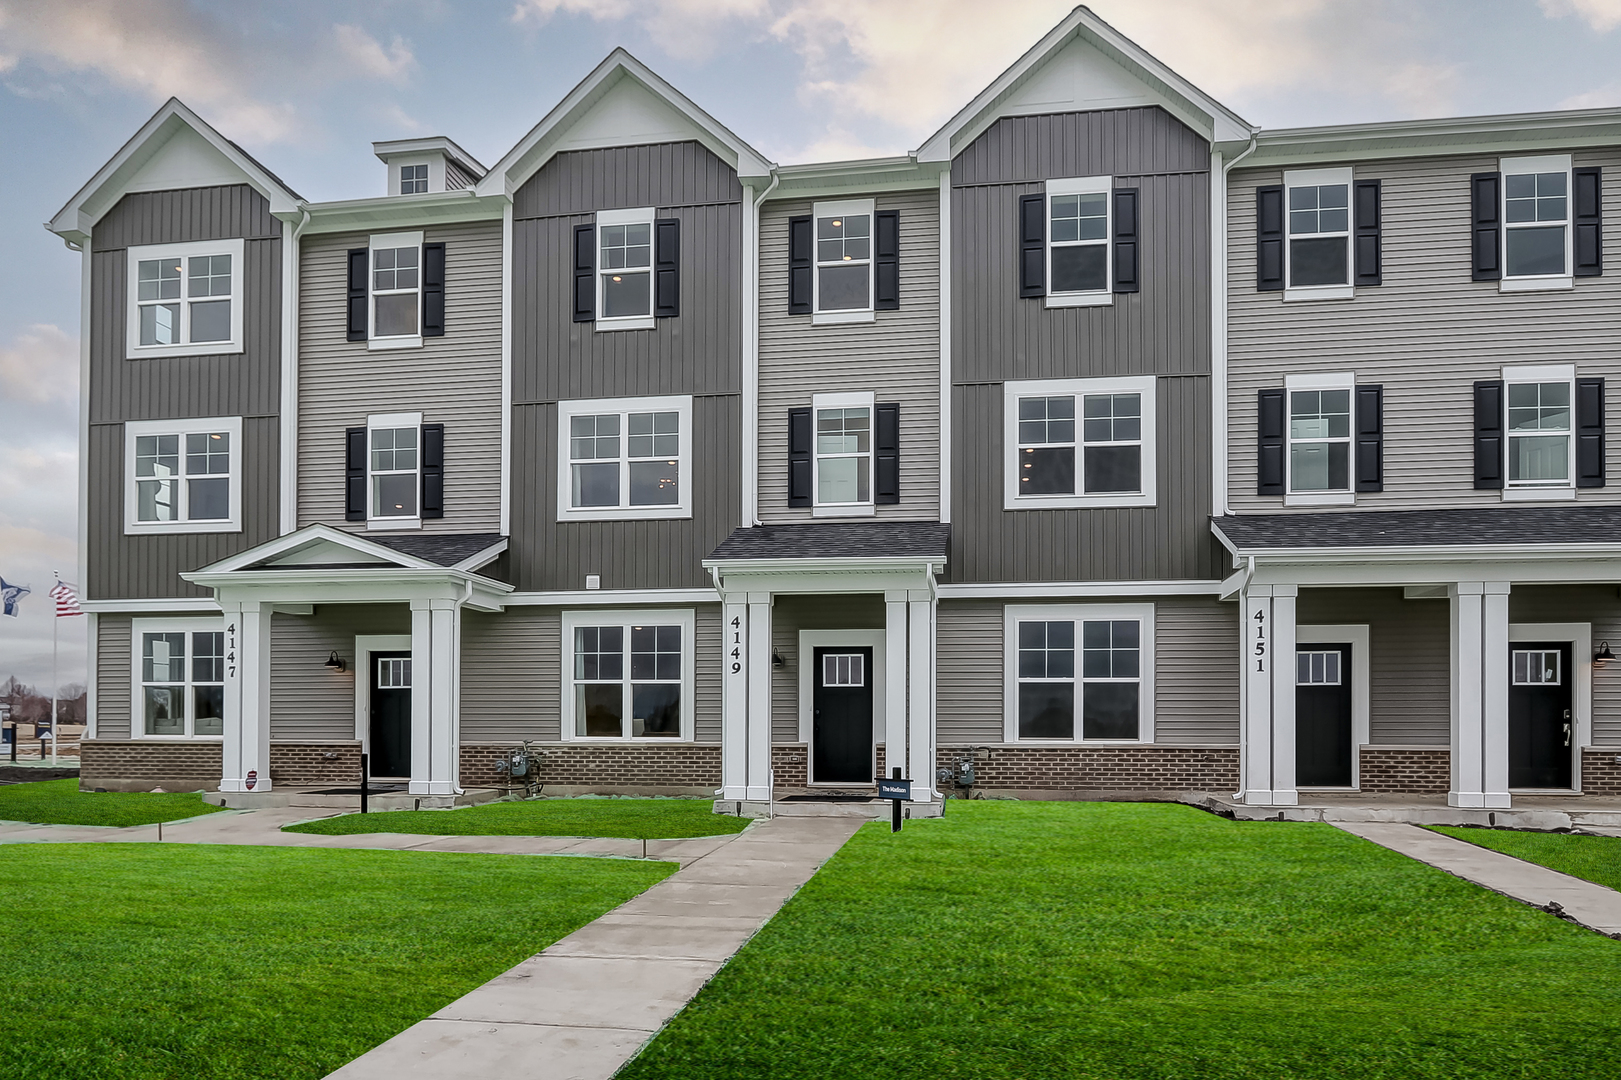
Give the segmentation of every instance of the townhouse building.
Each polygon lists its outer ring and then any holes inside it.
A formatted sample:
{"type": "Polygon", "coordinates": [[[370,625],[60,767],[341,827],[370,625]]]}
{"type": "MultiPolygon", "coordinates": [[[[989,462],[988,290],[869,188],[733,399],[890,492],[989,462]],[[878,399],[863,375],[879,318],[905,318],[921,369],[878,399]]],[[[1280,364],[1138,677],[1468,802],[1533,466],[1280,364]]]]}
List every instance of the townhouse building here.
{"type": "Polygon", "coordinates": [[[775,164],[640,62],[618,49],[488,169],[446,137],[375,143],[387,194],[332,203],[307,200],[176,100],[165,105],[47,226],[83,253],[82,579],[92,623],[92,730],[81,765],[85,786],[217,788],[239,805],[290,788],[352,783],[366,754],[371,776],[437,804],[503,781],[501,759],[527,742],[548,790],[707,795],[738,813],[782,793],[861,796],[898,769],[932,803],[971,767],[975,786],[1028,796],[1219,794],[1285,807],[1315,792],[1443,794],[1459,806],[1508,806],[1512,790],[1620,791],[1621,713],[1591,660],[1618,608],[1607,540],[1603,381],[1616,341],[1602,266],[1603,167],[1621,141],[1621,114],[1601,112],[1283,132],[1260,132],[1080,7],[915,150],[889,159],[775,164]]]}

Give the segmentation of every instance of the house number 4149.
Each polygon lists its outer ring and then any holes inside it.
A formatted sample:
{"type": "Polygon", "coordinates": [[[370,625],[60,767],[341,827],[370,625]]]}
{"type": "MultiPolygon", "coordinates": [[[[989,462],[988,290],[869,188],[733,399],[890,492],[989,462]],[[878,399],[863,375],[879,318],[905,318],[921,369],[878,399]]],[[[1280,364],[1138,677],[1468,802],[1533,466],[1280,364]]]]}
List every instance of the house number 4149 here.
{"type": "Polygon", "coordinates": [[[731,631],[733,635],[733,641],[730,647],[730,674],[737,674],[741,672],[743,659],[743,645],[741,637],[741,621],[739,617],[734,615],[730,622],[731,631]]]}

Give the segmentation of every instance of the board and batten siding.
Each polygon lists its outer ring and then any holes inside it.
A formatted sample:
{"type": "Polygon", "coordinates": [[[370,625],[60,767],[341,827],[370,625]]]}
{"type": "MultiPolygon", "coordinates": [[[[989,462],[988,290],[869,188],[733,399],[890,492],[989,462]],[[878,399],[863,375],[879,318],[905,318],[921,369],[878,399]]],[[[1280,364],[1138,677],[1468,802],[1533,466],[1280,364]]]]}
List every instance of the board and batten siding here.
{"type": "MultiPolygon", "coordinates": [[[[1621,597],[1614,588],[1602,588],[1588,585],[1534,586],[1515,585],[1509,597],[1510,623],[1553,623],[1586,622],[1590,624],[1594,649],[1604,642],[1610,642],[1613,648],[1621,645],[1621,597]]],[[[1621,748],[1621,665],[1608,664],[1592,668],[1592,720],[1590,745],[1621,748]]],[[[1591,663],[1587,658],[1575,657],[1577,663],[1591,663]]]]}
{"type": "Polygon", "coordinates": [[[759,518],[769,524],[810,521],[814,510],[788,506],[788,409],[811,406],[816,393],[873,391],[876,403],[900,403],[900,502],[876,507],[876,519],[938,521],[940,514],[940,399],[939,195],[933,190],[876,195],[875,210],[898,210],[900,229],[900,309],[876,312],[871,323],[813,325],[813,316],[788,314],[788,219],[812,213],[813,201],[769,202],[760,215],[759,518]]]}
{"type": "MultiPolygon", "coordinates": [[[[1238,610],[1235,604],[1204,597],[1155,599],[1155,744],[1173,746],[1237,745],[1239,736],[1238,610]]],[[[937,737],[940,745],[1004,743],[1005,606],[1002,600],[944,600],[939,603],[937,621],[937,737]]],[[[1139,598],[1122,597],[1085,603],[1141,603],[1139,598]]]]}
{"type": "MultiPolygon", "coordinates": [[[[1473,488],[1473,381],[1498,378],[1503,365],[1575,363],[1578,375],[1611,379],[1611,415],[1621,366],[1621,273],[1577,279],[1572,290],[1502,293],[1497,282],[1471,281],[1471,173],[1498,170],[1498,155],[1352,162],[1353,178],[1382,181],[1382,286],[1358,288],[1352,300],[1284,302],[1282,292],[1256,292],[1255,188],[1283,181],[1281,169],[1236,169],[1229,179],[1229,505],[1238,511],[1284,512],[1283,497],[1256,495],[1257,390],[1284,386],[1288,375],[1352,372],[1359,383],[1384,385],[1384,490],[1356,493],[1356,506],[1374,509],[1418,509],[1501,504],[1501,492],[1473,488]]],[[[1608,221],[1621,220],[1621,151],[1613,149],[1574,150],[1574,166],[1601,166],[1604,171],[1603,210],[1608,221]]],[[[1621,439],[1607,439],[1608,487],[1577,490],[1577,502],[1616,503],[1621,497],[1621,439]]]]}
{"type": "Polygon", "coordinates": [[[369,672],[361,671],[355,651],[356,635],[410,635],[410,611],[406,604],[370,604],[366,605],[319,605],[311,616],[275,613],[272,626],[270,738],[274,741],[348,741],[356,738],[356,679],[369,680],[369,672]],[[347,663],[342,673],[324,666],[333,651],[347,663]]]}
{"type": "MultiPolygon", "coordinates": [[[[461,692],[461,737],[464,743],[494,742],[515,744],[527,740],[555,743],[561,739],[560,719],[562,678],[561,608],[515,606],[502,613],[466,612],[463,617],[461,692]]],[[[697,743],[719,743],[721,738],[721,607],[717,604],[695,605],[694,735],[697,743]]]]}
{"type": "Polygon", "coordinates": [[[131,615],[103,613],[95,617],[97,636],[95,653],[96,669],[96,739],[126,739],[131,737],[132,683],[132,628],[131,615]]]}
{"type": "MultiPolygon", "coordinates": [[[[884,630],[886,617],[883,596],[879,594],[783,595],[776,596],[771,608],[773,653],[784,660],[783,666],[772,665],[771,684],[772,739],[774,743],[800,743],[800,630],[884,630]]],[[[882,724],[875,727],[875,739],[880,743],[884,740],[882,724]]]]}
{"type": "Polygon", "coordinates": [[[500,221],[425,227],[424,242],[446,244],[445,336],[424,338],[423,347],[370,351],[367,343],[346,340],[347,251],[370,243],[366,233],[322,235],[303,239],[300,266],[298,520],[300,527],[317,522],[364,533],[367,523],[345,521],[345,428],[365,426],[369,414],[421,411],[424,424],[445,424],[445,517],[422,522],[423,532],[496,533],[500,527],[502,254],[500,221]]]}
{"type": "Polygon", "coordinates": [[[168,598],[209,595],[175,576],[273,538],[277,534],[282,228],[263,197],[246,185],[127,194],[95,224],[91,237],[87,561],[85,599],[168,598]],[[244,417],[244,446],[236,448],[243,481],[243,530],[237,533],[124,535],[124,421],[186,418],[244,417]],[[245,240],[242,268],[243,353],[229,355],[126,359],[129,247],[235,238],[245,240]]]}

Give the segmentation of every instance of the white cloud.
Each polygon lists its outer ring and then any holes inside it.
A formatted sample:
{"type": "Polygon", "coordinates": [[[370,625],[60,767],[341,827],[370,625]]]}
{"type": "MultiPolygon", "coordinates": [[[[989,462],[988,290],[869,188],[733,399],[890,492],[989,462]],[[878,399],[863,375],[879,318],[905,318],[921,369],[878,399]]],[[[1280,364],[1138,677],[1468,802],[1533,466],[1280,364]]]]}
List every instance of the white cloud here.
{"type": "Polygon", "coordinates": [[[1597,33],[1606,33],[1621,25],[1621,0],[1539,0],[1539,6],[1547,18],[1559,18],[1574,16],[1582,19],[1597,33]]]}
{"type": "Polygon", "coordinates": [[[414,53],[401,37],[395,36],[387,48],[360,26],[340,24],[334,27],[334,33],[339,51],[352,63],[368,75],[388,81],[397,81],[414,69],[417,63],[414,53]]]}
{"type": "Polygon", "coordinates": [[[1556,107],[1560,109],[1578,109],[1611,108],[1621,105],[1621,82],[1611,82],[1571,96],[1560,101],[1556,107]]]}
{"type": "Polygon", "coordinates": [[[0,347],[0,397],[25,404],[76,402],[79,377],[79,340],[53,325],[35,324],[19,335],[10,346],[0,347]]]}

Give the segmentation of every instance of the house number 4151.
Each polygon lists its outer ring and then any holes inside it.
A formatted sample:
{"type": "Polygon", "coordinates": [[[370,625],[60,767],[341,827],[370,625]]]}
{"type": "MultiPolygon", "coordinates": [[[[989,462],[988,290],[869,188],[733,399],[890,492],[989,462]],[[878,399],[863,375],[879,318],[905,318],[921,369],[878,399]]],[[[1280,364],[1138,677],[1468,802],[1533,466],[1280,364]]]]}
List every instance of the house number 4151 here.
{"type": "Polygon", "coordinates": [[[1265,659],[1267,651],[1265,623],[1266,619],[1265,609],[1256,611],[1253,617],[1255,621],[1255,638],[1254,653],[1257,672],[1265,672],[1265,659]]]}

